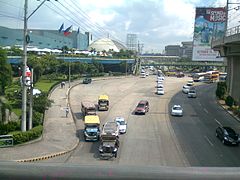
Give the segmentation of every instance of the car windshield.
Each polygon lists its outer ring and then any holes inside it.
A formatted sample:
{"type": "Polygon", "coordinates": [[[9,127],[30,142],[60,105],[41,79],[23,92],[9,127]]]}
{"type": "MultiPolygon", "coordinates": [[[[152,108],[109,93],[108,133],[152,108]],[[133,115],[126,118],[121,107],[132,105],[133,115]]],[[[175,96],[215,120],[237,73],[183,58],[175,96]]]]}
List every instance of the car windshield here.
{"type": "Polygon", "coordinates": [[[229,128],[226,128],[225,131],[227,135],[231,136],[235,136],[236,134],[234,130],[229,128]]]}
{"type": "Polygon", "coordinates": [[[121,125],[125,125],[126,124],[125,121],[116,121],[121,125]]]}
{"type": "MultiPolygon", "coordinates": [[[[85,173],[87,178],[92,179],[115,177],[138,179],[148,178],[157,179],[163,177],[167,179],[202,179],[234,179],[227,176],[233,174],[240,179],[240,150],[238,138],[220,137],[225,132],[218,133],[217,127],[232,127],[238,136],[240,131],[240,0],[67,0],[0,0],[0,178],[6,172],[13,173],[7,178],[12,179],[17,170],[22,170],[18,175],[27,174],[32,179],[39,179],[40,175],[57,179],[62,176],[79,177],[85,173]],[[105,143],[104,135],[108,136],[109,141],[119,141],[119,150],[115,157],[108,160],[101,160],[100,144],[105,143]],[[13,169],[8,165],[1,167],[4,162],[14,163],[19,168],[13,169]],[[83,174],[74,174],[71,168],[78,170],[85,167],[83,174]],[[108,128],[103,126],[109,121],[114,121],[115,125],[108,128]],[[38,178],[32,178],[31,173],[40,173],[38,178]],[[97,126],[98,130],[89,127],[89,123],[97,126]],[[126,120],[121,122],[117,123],[117,118],[126,120]],[[43,165],[46,172],[37,167],[43,165]],[[23,165],[17,162],[31,162],[23,165]],[[55,165],[60,168],[51,170],[55,165]],[[29,170],[35,166],[37,170],[29,170]]],[[[229,136],[236,134],[232,131],[228,130],[229,136]]]]}
{"type": "Polygon", "coordinates": [[[138,104],[137,107],[140,108],[144,108],[145,106],[145,104],[138,104]]]}
{"type": "Polygon", "coordinates": [[[174,110],[182,110],[182,108],[180,107],[173,107],[174,110]]]}

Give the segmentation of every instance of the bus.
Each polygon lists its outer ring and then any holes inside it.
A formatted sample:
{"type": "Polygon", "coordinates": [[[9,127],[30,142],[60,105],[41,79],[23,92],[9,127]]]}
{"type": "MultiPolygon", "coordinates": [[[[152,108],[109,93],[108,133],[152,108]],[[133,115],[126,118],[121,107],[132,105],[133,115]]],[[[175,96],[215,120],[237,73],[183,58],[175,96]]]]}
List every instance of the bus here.
{"type": "Polygon", "coordinates": [[[219,79],[219,71],[210,71],[206,72],[206,74],[204,76],[204,82],[209,83],[217,82],[219,79]]]}
{"type": "Polygon", "coordinates": [[[206,76],[206,72],[201,72],[203,73],[194,73],[192,77],[194,82],[197,82],[205,80],[204,79],[205,74],[206,76]]]}

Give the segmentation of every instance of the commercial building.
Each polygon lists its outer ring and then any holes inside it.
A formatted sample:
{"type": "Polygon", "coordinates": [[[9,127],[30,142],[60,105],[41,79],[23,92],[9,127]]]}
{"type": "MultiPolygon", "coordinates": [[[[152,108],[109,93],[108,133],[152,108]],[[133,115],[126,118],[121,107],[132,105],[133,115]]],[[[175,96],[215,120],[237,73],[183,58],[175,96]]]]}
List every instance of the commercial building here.
{"type": "Polygon", "coordinates": [[[182,57],[185,58],[190,58],[191,59],[192,58],[193,48],[193,42],[191,41],[185,41],[187,42],[182,42],[182,48],[181,46],[182,50],[182,57]]]}
{"type": "Polygon", "coordinates": [[[122,49],[125,50],[127,49],[124,45],[119,42],[118,41],[107,38],[103,38],[99,39],[90,44],[88,48],[89,51],[93,50],[101,52],[99,51],[107,51],[105,52],[111,51],[118,52],[122,49]]]}
{"type": "MultiPolygon", "coordinates": [[[[86,50],[91,42],[92,38],[92,35],[88,32],[82,33],[78,33],[74,31],[70,34],[68,36],[64,36],[63,32],[59,33],[59,31],[57,30],[32,29],[31,29],[27,30],[29,31],[30,41],[29,46],[33,46],[39,48],[60,49],[64,46],[66,46],[69,48],[73,48],[81,50],[86,50]]],[[[0,26],[0,46],[12,46],[17,45],[22,46],[23,44],[23,30],[21,29],[12,29],[5,27],[0,26]]]]}
{"type": "Polygon", "coordinates": [[[169,46],[165,46],[165,55],[168,56],[179,56],[180,58],[181,54],[181,49],[180,45],[167,45],[169,46]]]}
{"type": "Polygon", "coordinates": [[[126,43],[128,51],[129,50],[135,51],[139,50],[137,49],[138,47],[137,48],[138,44],[137,39],[137,34],[127,34],[126,43]]]}

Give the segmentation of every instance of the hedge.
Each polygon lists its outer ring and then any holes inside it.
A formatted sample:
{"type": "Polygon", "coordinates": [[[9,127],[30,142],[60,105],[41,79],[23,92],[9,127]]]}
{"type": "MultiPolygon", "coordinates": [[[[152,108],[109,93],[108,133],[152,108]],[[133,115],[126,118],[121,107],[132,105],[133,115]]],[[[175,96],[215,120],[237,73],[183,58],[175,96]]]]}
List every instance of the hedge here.
{"type": "Polygon", "coordinates": [[[37,126],[28,131],[23,132],[19,131],[10,132],[10,133],[8,134],[13,135],[13,139],[14,145],[19,144],[33,140],[41,136],[43,130],[43,126],[42,125],[38,125],[40,126],[37,126]]]}

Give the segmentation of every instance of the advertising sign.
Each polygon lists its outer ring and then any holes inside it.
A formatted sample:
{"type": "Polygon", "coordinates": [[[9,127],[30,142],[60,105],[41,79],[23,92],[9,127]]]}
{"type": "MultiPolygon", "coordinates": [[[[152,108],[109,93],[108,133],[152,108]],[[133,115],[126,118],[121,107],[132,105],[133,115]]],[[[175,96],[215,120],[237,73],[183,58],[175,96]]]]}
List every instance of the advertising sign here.
{"type": "Polygon", "coordinates": [[[225,8],[196,8],[195,24],[194,28],[193,49],[193,55],[192,60],[195,61],[223,61],[223,58],[220,58],[219,52],[212,50],[211,45],[211,43],[212,39],[216,39],[220,38],[224,36],[225,28],[226,16],[226,12],[225,8]]]}

